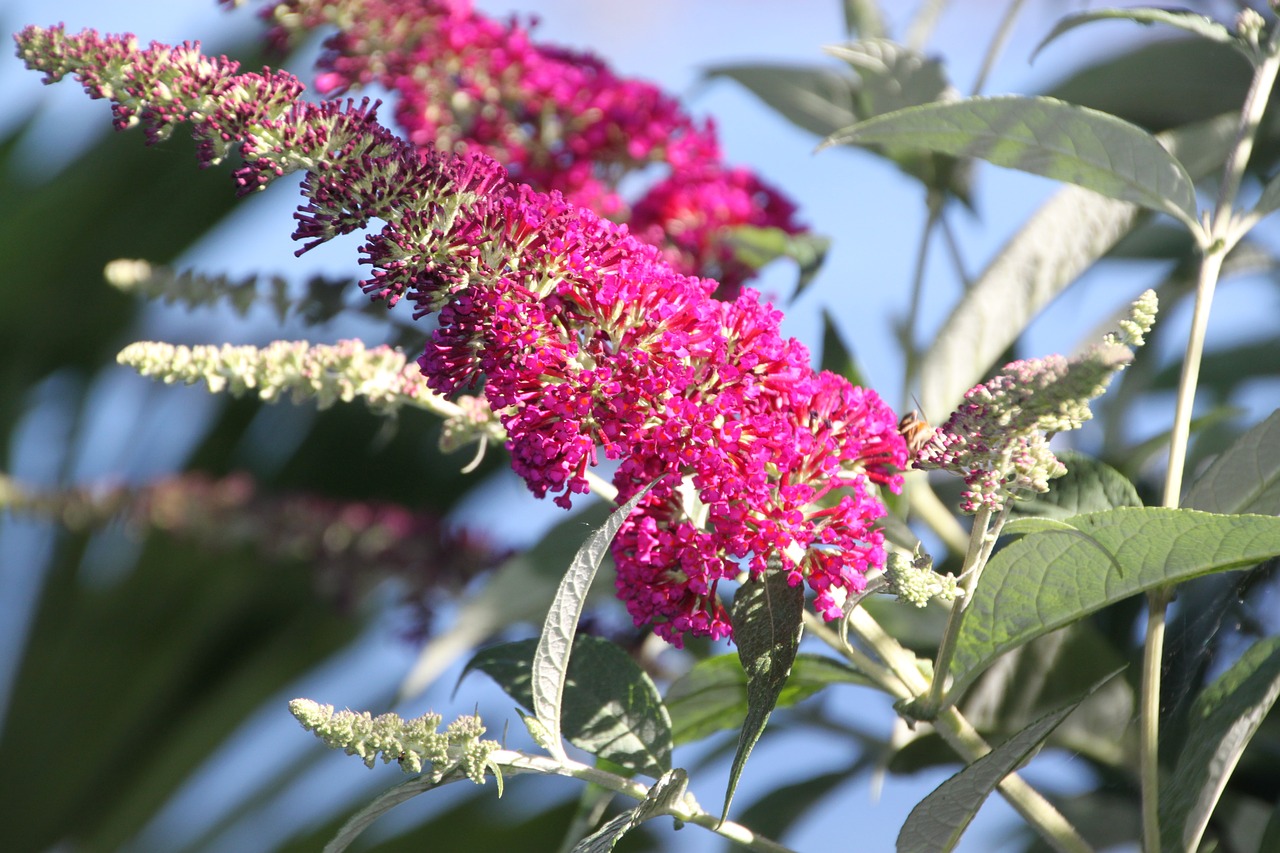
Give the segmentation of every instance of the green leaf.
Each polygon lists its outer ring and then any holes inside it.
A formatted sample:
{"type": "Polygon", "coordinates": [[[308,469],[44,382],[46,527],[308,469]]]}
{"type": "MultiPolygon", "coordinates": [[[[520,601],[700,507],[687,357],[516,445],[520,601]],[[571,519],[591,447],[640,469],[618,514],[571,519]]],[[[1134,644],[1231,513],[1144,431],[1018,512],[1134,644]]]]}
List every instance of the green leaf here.
{"type": "MultiPolygon", "coordinates": [[[[666,696],[666,706],[671,715],[672,737],[676,744],[698,741],[717,731],[734,729],[741,726],[748,713],[748,696],[747,677],[737,654],[726,654],[699,661],[669,687],[666,696]]],[[[776,707],[792,706],[833,684],[873,685],[867,677],[840,661],[820,655],[800,654],[795,657],[791,673],[776,700],[776,707]]]]}
{"type": "Polygon", "coordinates": [[[1221,24],[1206,16],[1187,10],[1148,8],[1110,8],[1095,10],[1069,15],[1061,19],[1033,51],[1031,57],[1032,62],[1043,48],[1060,35],[1084,24],[1100,20],[1113,19],[1123,19],[1146,25],[1163,24],[1184,30],[1212,41],[1234,47],[1248,59],[1253,60],[1248,47],[1221,24]]]}
{"type": "Polygon", "coordinates": [[[985,800],[1007,776],[1031,756],[1041,743],[1082,701],[1102,684],[1104,680],[1078,699],[1041,718],[941,784],[913,809],[898,836],[896,848],[901,853],[916,853],[920,851],[951,851],[985,800]]]}
{"type": "Polygon", "coordinates": [[[1163,851],[1196,850],[1220,796],[1245,748],[1280,694],[1280,638],[1272,637],[1256,643],[1229,669],[1204,690],[1192,706],[1190,733],[1173,773],[1162,787],[1160,802],[1163,851]]]}
{"type": "Polygon", "coordinates": [[[866,387],[866,383],[852,351],[843,338],[831,312],[825,306],[822,311],[823,329],[820,369],[842,376],[855,385],[866,387]]]}
{"type": "Polygon", "coordinates": [[[810,233],[791,234],[780,228],[772,227],[767,228],[743,225],[732,228],[724,239],[733,250],[735,258],[755,269],[759,269],[777,258],[786,257],[796,261],[799,267],[799,276],[796,291],[792,299],[798,298],[811,282],[825,262],[831,241],[827,237],[810,233]]]}
{"type": "Polygon", "coordinates": [[[1199,476],[1185,495],[1182,504],[1189,508],[1215,512],[1253,513],[1263,515],[1280,515],[1280,408],[1243,435],[1199,476]]]}
{"type": "MultiPolygon", "coordinates": [[[[861,84],[856,93],[854,104],[855,120],[863,120],[910,107],[952,100],[959,96],[947,81],[942,63],[886,38],[870,38],[845,45],[825,48],[827,53],[848,63],[856,73],[861,84]]],[[[930,190],[949,192],[969,204],[971,176],[970,164],[946,155],[922,151],[918,145],[872,145],[868,149],[890,160],[904,172],[918,179],[930,190]]]]}
{"type": "Polygon", "coordinates": [[[762,578],[748,581],[738,591],[733,602],[732,621],[739,658],[747,677],[747,712],[732,765],[722,813],[722,820],[727,817],[734,793],[747,759],[763,731],[770,715],[785,684],[796,656],[803,627],[802,618],[804,599],[803,585],[789,586],[785,572],[774,568],[762,578]]]}
{"type": "Polygon", "coordinates": [[[737,82],[794,125],[823,137],[857,120],[855,99],[859,84],[847,75],[823,66],[753,64],[719,64],[706,69],[703,75],[705,79],[726,78],[737,82]]]}
{"type": "MultiPolygon", "coordinates": [[[[624,650],[608,640],[581,634],[575,638],[564,687],[562,725],[564,737],[579,748],[630,771],[658,777],[671,768],[672,722],[653,681],[624,650]]],[[[508,695],[527,710],[532,706],[532,663],[538,640],[529,639],[487,647],[478,651],[462,672],[459,681],[474,669],[491,676],[508,695]]]]}
{"type": "Polygon", "coordinates": [[[564,759],[563,749],[560,744],[562,701],[574,634],[594,578],[613,538],[627,517],[654,484],[650,483],[612,513],[607,522],[590,535],[578,551],[557,589],[538,641],[532,664],[532,710],[536,718],[547,730],[552,742],[553,756],[564,759]]]}
{"type": "Polygon", "coordinates": [[[614,848],[619,840],[628,832],[646,820],[670,813],[672,807],[680,805],[688,786],[687,773],[680,768],[666,772],[649,790],[645,799],[635,807],[609,821],[598,830],[574,846],[572,853],[606,853],[614,848]]]}
{"type": "Polygon", "coordinates": [[[1064,519],[1077,515],[1121,507],[1137,507],[1143,505],[1134,485],[1121,473],[1107,464],[1081,453],[1067,450],[1056,453],[1061,462],[1067,466],[1067,474],[1051,482],[1049,491],[1026,501],[1018,501],[1014,505],[1011,517],[1043,517],[1055,519],[1064,519]]]}
{"type": "Polygon", "coordinates": [[[1184,223],[1195,234],[1198,230],[1194,185],[1185,168],[1149,132],[1108,114],[1044,97],[981,98],[913,107],[864,121],[830,136],[821,147],[838,144],[876,144],[921,148],[958,157],[974,157],[999,165],[1075,184],[1110,198],[1171,215],[1184,223]]]}
{"type": "MultiPolygon", "coordinates": [[[[450,627],[433,635],[423,647],[413,667],[403,681],[399,692],[402,699],[420,694],[459,657],[514,624],[536,621],[545,617],[563,575],[564,568],[574,557],[573,544],[581,538],[584,528],[598,527],[607,521],[610,509],[604,502],[597,502],[552,527],[535,547],[506,561],[478,588],[465,596],[450,627]]],[[[612,583],[597,583],[593,591],[597,595],[612,594],[612,583]]]]}
{"type": "Polygon", "coordinates": [[[859,117],[869,118],[909,107],[934,103],[954,96],[954,91],[946,78],[942,63],[885,38],[871,38],[844,45],[826,47],[825,52],[848,63],[864,83],[859,93],[857,113],[859,117]]]}
{"type": "Polygon", "coordinates": [[[1280,554],[1280,518],[1249,515],[1223,515],[1163,508],[1123,508],[1066,519],[1071,529],[1046,529],[1035,532],[1004,547],[988,563],[965,614],[951,665],[954,681],[948,699],[953,702],[1000,654],[1117,601],[1145,590],[1207,574],[1246,567],[1280,554]]]}
{"type": "MultiPolygon", "coordinates": [[[[1040,311],[1105,254],[1141,219],[1139,207],[1100,196],[1078,187],[1067,187],[1053,196],[1002,249],[965,294],[940,329],[922,363],[920,402],[923,413],[936,423],[945,419],[968,389],[979,382],[1040,311]]],[[[1234,138],[1236,116],[1230,114],[1202,124],[1180,129],[1161,137],[1193,176],[1204,176],[1221,165],[1234,138]]]]}

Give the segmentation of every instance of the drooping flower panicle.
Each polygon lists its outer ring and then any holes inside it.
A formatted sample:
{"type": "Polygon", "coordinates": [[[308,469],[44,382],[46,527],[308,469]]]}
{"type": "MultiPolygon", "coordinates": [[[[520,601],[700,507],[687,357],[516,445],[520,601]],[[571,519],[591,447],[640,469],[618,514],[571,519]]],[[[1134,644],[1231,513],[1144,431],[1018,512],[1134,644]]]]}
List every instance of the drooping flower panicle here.
{"type": "Polygon", "coordinates": [[[196,59],[193,46],[138,49],[132,40],[29,29],[18,36],[22,56],[54,77],[85,67],[115,69],[110,77],[90,76],[90,91],[123,102],[117,113],[168,127],[185,115],[208,153],[226,152],[238,142],[246,164],[236,173],[243,192],[260,187],[280,173],[307,169],[295,237],[310,247],[381,220],[381,230],[366,234],[361,260],[373,268],[361,286],[392,304],[407,296],[417,316],[438,312],[438,323],[419,362],[431,388],[442,395],[481,390],[506,430],[513,466],[535,493],[565,506],[588,489],[587,470],[603,456],[619,462],[614,479],[622,500],[662,476],[613,542],[620,595],[634,618],[677,644],[685,632],[722,638],[731,629],[715,595],[718,582],[746,569],[758,577],[776,555],[786,556],[790,583],[808,582],[825,617],[836,618],[847,592],[862,589],[867,568],[884,564],[883,535],[873,524],[884,512],[873,484],[897,488],[907,455],[892,412],[875,393],[810,367],[807,349],[779,333],[780,313],[746,289],[730,303],[711,298],[716,282],[680,274],[663,259],[660,250],[556,192],[543,193],[509,180],[503,168],[485,155],[418,149],[377,124],[371,106],[247,101],[237,95],[267,80],[291,92],[284,75],[236,75],[233,63],[196,59]]]}
{"type": "Polygon", "coordinates": [[[1134,356],[1130,347],[1141,346],[1154,321],[1157,305],[1155,292],[1148,290],[1133,305],[1129,317],[1119,322],[1119,330],[1075,357],[1052,356],[1011,362],[992,378],[965,393],[965,401],[922,447],[913,461],[918,468],[948,470],[963,476],[966,484],[960,507],[971,514],[983,508],[997,512],[1008,500],[1047,490],[1049,481],[1066,473],[1066,469],[1049,448],[1049,439],[1054,433],[1076,429],[1092,417],[1088,403],[1105,390],[1115,373],[1127,366],[1134,356]]]}
{"type": "Polygon", "coordinates": [[[694,121],[676,100],[649,83],[616,75],[599,57],[534,40],[536,21],[496,20],[477,12],[469,0],[285,0],[268,3],[261,15],[272,23],[271,38],[279,46],[317,29],[335,27],[338,31],[325,41],[316,88],[328,96],[376,84],[396,94],[395,119],[414,145],[446,151],[484,153],[506,166],[512,179],[543,191],[560,191],[568,200],[616,221],[628,222],[638,237],[662,248],[666,259],[680,272],[716,278],[729,298],[756,270],[736,257],[729,235],[735,226],[774,227],[793,234],[801,232],[792,203],[749,170],[725,165],[713,124],[694,121]],[[659,163],[669,171],[632,204],[618,188],[624,177],[659,163]]]}

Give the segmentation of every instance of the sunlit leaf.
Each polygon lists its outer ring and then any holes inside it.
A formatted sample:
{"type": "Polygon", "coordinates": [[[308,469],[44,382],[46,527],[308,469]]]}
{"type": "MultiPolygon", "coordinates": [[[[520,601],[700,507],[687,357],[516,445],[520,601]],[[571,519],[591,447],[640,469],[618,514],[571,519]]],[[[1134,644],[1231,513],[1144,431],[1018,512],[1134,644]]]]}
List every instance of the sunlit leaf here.
{"type": "Polygon", "coordinates": [[[768,228],[742,225],[732,228],[723,239],[732,247],[735,258],[755,269],[759,269],[774,260],[785,257],[795,261],[799,268],[798,282],[793,298],[798,298],[807,288],[824,264],[831,242],[829,238],[808,232],[791,234],[780,228],[772,227],[768,228]]]}
{"type": "MultiPolygon", "coordinates": [[[[1251,515],[1225,515],[1161,508],[1123,508],[1069,518],[1065,528],[1040,529],[1004,547],[990,560],[973,595],[960,630],[951,669],[954,680],[949,696],[959,697],[976,676],[1004,652],[1137,592],[1207,574],[1246,567],[1280,554],[1280,518],[1251,515]]],[[[1015,524],[1043,523],[1043,519],[1026,519],[1015,524]]]]}
{"type": "Polygon", "coordinates": [[[563,751],[559,743],[562,733],[561,721],[563,693],[567,676],[574,635],[594,579],[613,538],[630,513],[654,484],[650,483],[614,511],[603,525],[589,536],[578,551],[560,583],[548,613],[533,657],[531,695],[532,710],[537,719],[547,730],[555,751],[563,751]]]}
{"type": "Polygon", "coordinates": [[[1135,125],[1107,114],[1044,97],[999,97],[930,104],[875,117],[833,134],[823,145],[845,144],[910,146],[959,157],[974,157],[999,165],[1075,184],[1116,200],[1133,203],[1177,218],[1195,233],[1198,229],[1194,185],[1185,168],[1151,135],[1135,125]]]}

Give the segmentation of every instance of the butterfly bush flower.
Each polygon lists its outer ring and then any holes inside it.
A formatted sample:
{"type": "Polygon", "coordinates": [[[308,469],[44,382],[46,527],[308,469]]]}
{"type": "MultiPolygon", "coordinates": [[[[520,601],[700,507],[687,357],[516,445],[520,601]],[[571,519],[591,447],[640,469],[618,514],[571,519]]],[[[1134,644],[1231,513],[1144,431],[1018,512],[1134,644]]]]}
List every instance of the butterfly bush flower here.
{"type": "Polygon", "coordinates": [[[415,145],[449,151],[486,153],[508,168],[511,179],[544,191],[557,190],[576,205],[588,207],[611,219],[630,222],[636,235],[663,248],[666,259],[680,272],[718,278],[727,297],[754,274],[754,268],[737,259],[728,237],[734,226],[773,227],[800,234],[793,205],[749,170],[724,166],[713,124],[691,120],[678,103],[652,84],[619,76],[596,56],[534,41],[534,22],[498,21],[479,14],[468,0],[288,0],[268,5],[261,14],[272,23],[271,40],[282,48],[296,37],[322,27],[338,28],[325,42],[316,87],[328,96],[375,84],[397,94],[396,121],[415,145]],[[660,163],[669,173],[631,206],[617,188],[623,176],[660,163]]]}
{"type": "Polygon", "coordinates": [[[1127,366],[1134,356],[1131,348],[1141,346],[1154,321],[1158,303],[1154,291],[1148,290],[1133,305],[1129,316],[1119,323],[1119,330],[1073,359],[1058,355],[1012,362],[990,380],[966,392],[964,404],[937,430],[913,460],[916,468],[949,470],[964,477],[966,485],[960,505],[963,512],[999,511],[1008,500],[1048,489],[1048,481],[1066,473],[1066,469],[1049,448],[1049,439],[1057,432],[1076,429],[1092,417],[1088,403],[1104,391],[1115,373],[1127,366]]]}
{"type": "Polygon", "coordinates": [[[340,235],[383,224],[365,235],[361,261],[372,268],[361,285],[376,299],[412,302],[416,316],[436,313],[438,322],[418,363],[431,389],[441,395],[481,392],[506,431],[513,466],[535,493],[566,507],[589,488],[587,471],[603,458],[617,461],[614,482],[623,501],[657,480],[612,544],[619,594],[635,621],[677,644],[685,633],[725,638],[731,627],[716,595],[718,583],[745,570],[758,577],[781,554],[790,584],[808,583],[823,616],[837,618],[846,595],[864,588],[864,573],[884,562],[883,535],[873,524],[884,512],[877,487],[899,488],[907,454],[892,411],[875,393],[810,367],[807,349],[779,333],[780,313],[747,288],[731,302],[711,298],[717,283],[675,271],[657,248],[555,191],[545,193],[511,180],[504,169],[483,153],[455,154],[403,142],[377,123],[370,105],[300,102],[296,80],[276,72],[238,75],[235,63],[201,57],[195,46],[141,48],[131,39],[30,28],[19,35],[20,54],[52,79],[77,72],[91,94],[113,98],[118,125],[143,122],[156,137],[182,118],[190,121],[207,163],[238,147],[245,164],[234,173],[242,193],[263,187],[278,175],[305,169],[295,235],[307,249],[340,235]]]}

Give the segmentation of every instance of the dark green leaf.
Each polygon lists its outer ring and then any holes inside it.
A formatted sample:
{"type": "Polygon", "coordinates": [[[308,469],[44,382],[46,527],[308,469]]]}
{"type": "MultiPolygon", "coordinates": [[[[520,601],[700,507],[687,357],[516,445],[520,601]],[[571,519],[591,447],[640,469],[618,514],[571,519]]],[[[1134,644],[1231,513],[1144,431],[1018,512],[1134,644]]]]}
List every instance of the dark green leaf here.
{"type": "Polygon", "coordinates": [[[766,65],[766,64],[714,65],[703,73],[706,79],[725,78],[736,81],[793,124],[822,138],[856,120],[855,99],[858,83],[845,74],[823,66],[766,65]]]}
{"type": "Polygon", "coordinates": [[[896,848],[901,853],[919,853],[923,851],[951,851],[985,800],[1008,775],[1029,758],[1044,740],[1083,700],[1084,696],[1041,718],[941,784],[913,809],[898,836],[896,848]]]}
{"type": "Polygon", "coordinates": [[[614,511],[604,525],[590,535],[578,551],[560,583],[546,618],[533,659],[532,672],[532,712],[547,731],[555,750],[560,750],[562,701],[574,636],[593,581],[613,538],[627,517],[652,486],[651,482],[614,511]]]}
{"type": "Polygon", "coordinates": [[[1173,774],[1167,778],[1160,795],[1162,849],[1170,852],[1196,849],[1220,796],[1245,748],[1280,694],[1280,638],[1273,637],[1256,643],[1229,669],[1204,690],[1192,706],[1189,736],[1173,774]]]}
{"type": "Polygon", "coordinates": [[[1044,97],[973,98],[959,102],[927,104],[868,119],[830,136],[823,145],[843,144],[904,146],[960,157],[971,157],[1084,187],[1107,197],[1171,215],[1198,233],[1194,185],[1185,168],[1151,135],[1135,125],[1108,114],[1044,97]]]}
{"type": "Polygon", "coordinates": [[[1116,508],[1143,506],[1133,484],[1122,474],[1103,462],[1073,451],[1061,451],[1056,454],[1060,461],[1067,466],[1067,474],[1050,482],[1050,490],[1027,501],[1017,501],[1010,517],[1040,517],[1063,519],[1082,514],[1116,508]]]}
{"type": "MultiPolygon", "coordinates": [[[[1077,187],[1067,187],[1050,198],[1004,247],[952,311],[925,356],[921,370],[921,408],[927,416],[940,423],[960,400],[966,390],[979,382],[1040,311],[1108,251],[1139,221],[1139,209],[1133,205],[1109,199],[1077,187]]],[[[1203,176],[1220,165],[1234,138],[1236,116],[1224,116],[1207,123],[1170,132],[1164,140],[1193,176],[1203,176]]]]}
{"type": "Polygon", "coordinates": [[[1263,515],[1280,515],[1280,408],[1244,435],[1214,461],[1194,482],[1182,501],[1182,506],[1212,512],[1251,513],[1263,515]]]}
{"type": "MultiPolygon", "coordinates": [[[[1224,114],[1238,116],[1253,75],[1252,65],[1231,47],[1196,37],[1156,41],[1136,48],[1115,52],[1067,78],[1043,94],[1119,116],[1153,132],[1165,131],[1205,121],[1224,114]]],[[[1180,159],[1191,168],[1187,158],[1180,155],[1180,159]]]]}
{"type": "MultiPolygon", "coordinates": [[[[1280,554],[1280,518],[1249,515],[1218,515],[1194,511],[1159,508],[1123,508],[1074,517],[1054,524],[1056,529],[1040,529],[1004,547],[989,561],[965,614],[951,667],[955,679],[949,697],[959,697],[977,675],[1003,653],[1045,633],[1138,592],[1206,574],[1245,567],[1280,554]]],[[[1045,524],[1045,520],[1029,519],[1014,524],[1045,524]]]]}
{"type": "MultiPolygon", "coordinates": [[[[600,638],[580,634],[575,639],[564,688],[562,725],[564,736],[575,746],[630,771],[657,777],[671,768],[672,723],[655,685],[646,673],[619,646],[600,638]]],[[[467,665],[459,679],[475,668],[492,677],[510,697],[526,709],[532,707],[532,664],[537,641],[530,639],[480,649],[467,665]]]]}
{"type": "Polygon", "coordinates": [[[1069,15],[1060,20],[1053,29],[1040,43],[1033,52],[1031,57],[1032,61],[1045,46],[1062,34],[1084,24],[1100,20],[1113,19],[1123,19],[1146,25],[1162,24],[1184,30],[1209,40],[1230,46],[1239,50],[1246,59],[1252,59],[1248,46],[1238,39],[1225,27],[1207,16],[1186,10],[1150,8],[1114,8],[1094,10],[1069,15]]]}
{"type": "Polygon", "coordinates": [[[788,586],[785,572],[774,568],[762,578],[750,580],[739,589],[733,602],[732,621],[739,658],[747,676],[747,712],[732,765],[721,818],[727,817],[734,793],[748,757],[762,733],[790,672],[797,653],[803,624],[804,591],[802,586],[788,586]]]}
{"type": "Polygon", "coordinates": [[[799,276],[796,291],[793,298],[798,298],[812,281],[823,265],[831,242],[829,238],[811,233],[790,234],[782,229],[773,227],[767,228],[743,225],[732,228],[724,239],[734,250],[734,258],[757,270],[778,258],[785,257],[796,261],[799,267],[799,276]]]}
{"type": "MultiPolygon", "coordinates": [[[[666,706],[670,713],[673,739],[676,744],[697,741],[717,731],[733,729],[741,726],[748,713],[747,676],[737,655],[726,654],[700,661],[670,686],[666,695],[666,706]]],[[[870,686],[871,682],[862,674],[833,658],[809,654],[798,654],[795,659],[790,676],[778,696],[775,706],[784,707],[796,704],[832,684],[853,684],[870,686]]]]}
{"type": "Polygon", "coordinates": [[[855,385],[866,387],[866,382],[858,366],[852,351],[846,344],[830,311],[824,307],[822,315],[823,319],[823,336],[820,369],[842,376],[855,385]]]}

